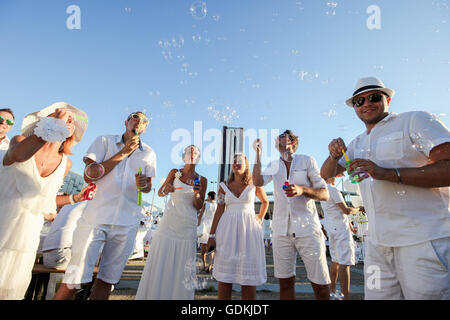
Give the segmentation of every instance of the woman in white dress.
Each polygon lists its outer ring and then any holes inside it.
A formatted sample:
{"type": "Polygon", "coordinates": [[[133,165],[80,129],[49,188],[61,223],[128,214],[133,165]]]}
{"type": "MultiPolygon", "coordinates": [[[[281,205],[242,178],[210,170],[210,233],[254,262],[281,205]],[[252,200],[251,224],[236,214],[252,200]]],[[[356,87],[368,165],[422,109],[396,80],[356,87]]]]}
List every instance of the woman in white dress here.
{"type": "Polygon", "coordinates": [[[0,200],[1,204],[0,213],[0,299],[23,299],[30,281],[40,239],[40,232],[44,222],[44,216],[56,213],[56,207],[80,201],[83,193],[73,195],[57,196],[58,191],[63,183],[64,176],[69,172],[72,162],[67,157],[72,146],[80,141],[87,126],[87,117],[84,112],[66,103],[56,103],[40,111],[27,115],[22,124],[22,134],[11,139],[10,147],[0,162],[0,200]]]}
{"type": "Polygon", "coordinates": [[[201,176],[194,170],[200,158],[200,150],[194,146],[189,146],[184,150],[183,157],[185,164],[183,170],[172,169],[157,194],[162,197],[171,193],[162,218],[153,236],[151,247],[138,289],[136,296],[136,300],[193,300],[196,286],[197,213],[202,207],[207,185],[207,179],[201,176]],[[200,186],[195,182],[200,180],[200,186]]]}
{"type": "Polygon", "coordinates": [[[209,253],[209,260],[210,262],[208,267],[206,267],[207,246],[208,238],[210,231],[211,226],[214,215],[217,208],[217,204],[215,200],[216,194],[213,190],[208,193],[208,199],[205,201],[198,218],[198,224],[199,242],[201,246],[201,254],[203,266],[202,270],[209,273],[212,269],[212,265],[214,256],[214,252],[209,253]]]}
{"type": "Polygon", "coordinates": [[[262,223],[262,219],[267,211],[269,203],[263,187],[255,187],[252,183],[252,179],[247,158],[242,154],[235,154],[231,172],[227,184],[222,182],[219,189],[218,206],[209,235],[208,247],[217,244],[213,272],[213,276],[218,282],[218,300],[231,300],[232,284],[236,283],[241,285],[241,299],[246,300],[254,300],[256,296],[256,286],[263,284],[267,280],[262,223]],[[254,207],[255,195],[261,200],[260,216],[256,217],[254,207]]]}

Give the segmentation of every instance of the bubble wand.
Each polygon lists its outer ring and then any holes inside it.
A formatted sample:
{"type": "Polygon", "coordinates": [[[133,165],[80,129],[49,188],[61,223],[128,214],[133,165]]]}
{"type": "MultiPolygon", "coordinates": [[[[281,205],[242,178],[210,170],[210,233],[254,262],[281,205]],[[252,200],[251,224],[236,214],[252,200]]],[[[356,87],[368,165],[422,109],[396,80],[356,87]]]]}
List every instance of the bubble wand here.
{"type": "MultiPolygon", "coordinates": [[[[137,192],[137,205],[140,206],[141,206],[142,200],[142,196],[141,187],[137,187],[138,191],[137,192]]],[[[139,168],[138,170],[138,174],[139,176],[142,172],[141,168],[139,168]]]]}
{"type": "Polygon", "coordinates": [[[346,161],[346,165],[347,171],[349,174],[351,183],[356,183],[360,182],[360,179],[364,179],[370,176],[366,173],[367,172],[361,170],[349,172],[349,166],[351,162],[351,161],[344,151],[344,149],[342,149],[342,152],[344,156],[346,161]]]}

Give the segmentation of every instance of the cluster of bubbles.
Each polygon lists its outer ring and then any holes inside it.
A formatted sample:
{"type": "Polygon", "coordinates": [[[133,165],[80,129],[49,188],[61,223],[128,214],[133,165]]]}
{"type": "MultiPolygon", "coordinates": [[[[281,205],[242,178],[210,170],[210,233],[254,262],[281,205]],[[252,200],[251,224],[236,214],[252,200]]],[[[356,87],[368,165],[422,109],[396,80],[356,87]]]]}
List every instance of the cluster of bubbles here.
{"type": "Polygon", "coordinates": [[[181,61],[184,60],[184,56],[179,54],[174,53],[183,47],[185,41],[183,37],[181,36],[173,36],[171,40],[159,40],[158,42],[158,46],[162,49],[161,53],[165,60],[169,63],[171,63],[175,58],[181,61]]]}
{"type": "Polygon", "coordinates": [[[208,112],[214,119],[220,123],[229,124],[233,123],[235,121],[239,118],[239,114],[237,113],[236,109],[228,105],[223,106],[216,103],[212,103],[208,105],[208,112]]]}
{"type": "Polygon", "coordinates": [[[333,109],[329,109],[327,112],[323,112],[323,115],[327,116],[329,118],[335,117],[337,113],[337,111],[333,109]]]}
{"type": "Polygon", "coordinates": [[[310,72],[302,70],[297,70],[295,67],[294,70],[292,72],[299,80],[304,81],[313,81],[318,79],[319,78],[319,74],[316,72],[310,72]]]}
{"type": "Polygon", "coordinates": [[[373,68],[378,71],[383,71],[384,67],[384,66],[380,64],[378,65],[374,65],[374,67],[373,68]]]}

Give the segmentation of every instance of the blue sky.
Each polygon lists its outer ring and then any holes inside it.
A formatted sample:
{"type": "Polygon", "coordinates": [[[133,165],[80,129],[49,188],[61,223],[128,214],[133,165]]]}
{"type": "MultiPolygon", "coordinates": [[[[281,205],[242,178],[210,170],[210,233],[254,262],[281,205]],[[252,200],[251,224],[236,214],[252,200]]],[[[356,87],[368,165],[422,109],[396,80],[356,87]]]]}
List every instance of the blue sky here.
{"type": "MultiPolygon", "coordinates": [[[[344,104],[360,77],[377,76],[397,92],[391,104],[391,112],[423,110],[436,114],[448,127],[450,116],[450,1],[391,1],[251,0],[205,1],[157,0],[121,0],[45,1],[0,0],[0,106],[14,109],[18,123],[10,133],[10,137],[19,133],[21,121],[25,115],[58,101],[66,101],[86,111],[89,116],[89,126],[82,142],[75,147],[72,158],[74,171],[81,173],[83,169],[82,156],[94,139],[100,134],[121,134],[124,129],[123,121],[130,112],[145,109],[152,119],[150,126],[142,139],[157,152],[158,166],[154,187],[159,188],[159,182],[174,166],[170,154],[179,142],[171,139],[172,133],[179,128],[194,132],[194,121],[201,121],[203,130],[221,129],[223,125],[265,130],[290,128],[301,137],[298,152],[313,155],[320,166],[328,155],[327,144],[338,135],[348,142],[365,128],[351,109],[344,104]],[[71,5],[77,5],[81,11],[80,29],[68,29],[65,22],[71,15],[65,11],[71,5]],[[380,29],[369,30],[367,20],[373,15],[365,11],[371,4],[380,8],[380,29]],[[190,13],[191,5],[203,2],[207,12],[196,16],[190,13]],[[214,117],[215,110],[229,118],[214,117]]],[[[200,164],[197,171],[212,181],[217,180],[218,165],[200,164]]],[[[154,202],[162,207],[163,199],[156,197],[154,202]]],[[[144,195],[144,200],[151,201],[151,195],[144,195]]]]}

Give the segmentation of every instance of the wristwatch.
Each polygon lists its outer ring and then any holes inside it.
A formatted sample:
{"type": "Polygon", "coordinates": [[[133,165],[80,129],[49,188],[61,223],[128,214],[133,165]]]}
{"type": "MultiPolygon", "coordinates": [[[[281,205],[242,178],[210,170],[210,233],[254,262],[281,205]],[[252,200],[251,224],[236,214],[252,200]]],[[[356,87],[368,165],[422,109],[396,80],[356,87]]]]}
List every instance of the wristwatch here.
{"type": "Polygon", "coordinates": [[[215,239],[215,234],[209,234],[209,238],[211,239],[215,239]]]}

